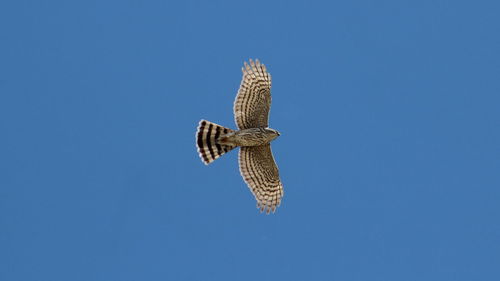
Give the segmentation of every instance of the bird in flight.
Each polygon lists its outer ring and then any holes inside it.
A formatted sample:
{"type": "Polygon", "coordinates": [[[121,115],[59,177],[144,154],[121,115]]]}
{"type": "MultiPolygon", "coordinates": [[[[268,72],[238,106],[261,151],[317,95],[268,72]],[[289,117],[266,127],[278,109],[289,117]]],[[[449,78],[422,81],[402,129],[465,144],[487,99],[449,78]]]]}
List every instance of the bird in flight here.
{"type": "Polygon", "coordinates": [[[240,146],[239,155],[239,161],[240,173],[257,200],[257,208],[267,213],[274,212],[279,205],[283,196],[283,186],[279,176],[279,172],[269,144],[281,134],[277,131],[268,127],[271,101],[271,76],[264,65],[258,61],[251,60],[242,67],[243,77],[234,104],[234,116],[238,130],[233,130],[202,119],[197,129],[196,138],[196,143],[201,160],[207,165],[211,163],[222,155],[240,146]]]}

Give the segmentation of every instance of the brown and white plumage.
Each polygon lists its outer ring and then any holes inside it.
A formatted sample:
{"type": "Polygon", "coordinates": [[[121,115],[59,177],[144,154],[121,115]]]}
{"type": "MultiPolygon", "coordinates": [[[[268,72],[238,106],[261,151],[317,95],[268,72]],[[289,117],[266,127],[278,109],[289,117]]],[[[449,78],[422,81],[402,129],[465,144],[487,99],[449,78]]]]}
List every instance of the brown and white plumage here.
{"type": "Polygon", "coordinates": [[[266,145],[247,147],[240,147],[239,158],[240,172],[242,176],[257,200],[257,206],[261,211],[272,212],[279,206],[283,195],[283,186],[279,177],[279,172],[274,160],[271,150],[270,145],[266,143],[266,145]]]}
{"type": "Polygon", "coordinates": [[[234,105],[234,109],[235,121],[239,129],[243,129],[263,127],[268,127],[268,123],[271,100],[271,75],[267,72],[266,67],[257,60],[255,62],[250,59],[250,64],[244,63],[244,67],[242,68],[243,76],[237,96],[234,105]]]}
{"type": "Polygon", "coordinates": [[[255,62],[250,59],[249,64],[244,63],[242,81],[234,105],[235,122],[240,130],[234,131],[205,120],[200,121],[197,133],[197,141],[198,151],[203,162],[209,164],[222,155],[240,145],[239,159],[240,173],[257,200],[257,206],[261,211],[274,212],[279,205],[283,196],[283,186],[280,179],[278,170],[271,151],[270,142],[279,136],[278,132],[268,127],[269,116],[271,101],[271,75],[267,72],[266,67],[257,60],[255,62]]]}

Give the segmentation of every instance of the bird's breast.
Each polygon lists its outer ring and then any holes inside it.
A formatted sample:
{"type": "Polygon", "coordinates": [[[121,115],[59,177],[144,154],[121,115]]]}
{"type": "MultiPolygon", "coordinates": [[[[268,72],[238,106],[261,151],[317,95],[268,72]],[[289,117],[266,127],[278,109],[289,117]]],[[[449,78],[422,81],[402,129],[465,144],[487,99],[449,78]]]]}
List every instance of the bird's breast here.
{"type": "Polygon", "coordinates": [[[245,129],[237,131],[221,136],[218,142],[223,145],[244,146],[258,146],[263,145],[268,143],[274,139],[273,135],[260,128],[252,128],[250,129],[245,129]]]}

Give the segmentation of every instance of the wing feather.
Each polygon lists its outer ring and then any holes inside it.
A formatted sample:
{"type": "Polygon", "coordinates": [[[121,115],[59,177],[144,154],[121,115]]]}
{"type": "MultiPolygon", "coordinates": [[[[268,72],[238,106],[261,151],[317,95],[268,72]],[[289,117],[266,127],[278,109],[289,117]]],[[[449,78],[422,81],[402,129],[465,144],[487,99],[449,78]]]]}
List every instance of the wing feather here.
{"type": "Polygon", "coordinates": [[[243,69],[242,67],[243,76],[238,93],[235,100],[234,109],[235,121],[239,129],[243,129],[263,127],[268,127],[269,114],[271,102],[271,76],[267,71],[266,67],[257,60],[255,62],[250,59],[248,65],[245,61],[243,69]]]}
{"type": "Polygon", "coordinates": [[[241,175],[257,200],[257,206],[261,211],[266,211],[266,213],[275,212],[276,208],[280,205],[284,192],[283,191],[283,186],[279,176],[279,171],[273,157],[271,149],[269,144],[265,145],[249,147],[241,147],[239,154],[239,162],[241,175]]]}

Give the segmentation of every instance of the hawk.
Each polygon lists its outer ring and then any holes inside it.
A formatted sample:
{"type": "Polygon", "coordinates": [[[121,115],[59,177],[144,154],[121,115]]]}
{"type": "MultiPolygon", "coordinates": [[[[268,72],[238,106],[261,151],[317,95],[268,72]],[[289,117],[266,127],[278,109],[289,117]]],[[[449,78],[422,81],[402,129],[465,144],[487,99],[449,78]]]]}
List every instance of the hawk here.
{"type": "Polygon", "coordinates": [[[271,102],[271,76],[264,65],[257,61],[250,60],[248,65],[245,61],[242,69],[243,77],[234,104],[234,116],[238,130],[233,130],[202,119],[197,129],[196,140],[199,155],[202,161],[207,165],[233,149],[239,146],[239,165],[241,175],[257,200],[257,208],[267,213],[274,212],[279,205],[283,196],[283,186],[279,176],[279,172],[269,144],[281,134],[277,131],[268,127],[269,114],[271,102]]]}

